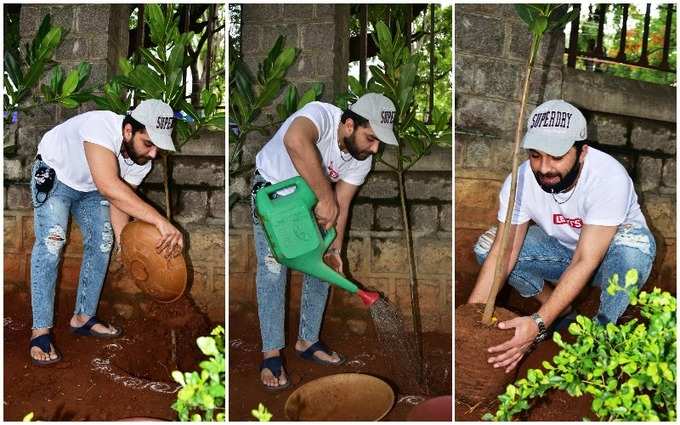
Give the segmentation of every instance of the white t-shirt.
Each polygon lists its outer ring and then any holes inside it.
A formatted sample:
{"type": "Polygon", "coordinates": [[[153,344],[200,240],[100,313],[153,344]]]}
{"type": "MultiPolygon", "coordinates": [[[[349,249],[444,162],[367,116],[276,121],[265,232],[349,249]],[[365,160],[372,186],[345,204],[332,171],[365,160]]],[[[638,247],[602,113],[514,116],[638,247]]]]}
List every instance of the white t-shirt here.
{"type": "MultiPolygon", "coordinates": [[[[645,219],[641,211],[632,181],[625,169],[616,159],[602,151],[589,147],[576,186],[570,191],[553,195],[542,190],[535,178],[528,160],[522,163],[518,170],[517,194],[512,219],[513,224],[520,224],[532,220],[550,236],[555,238],[564,246],[573,251],[576,247],[583,224],[610,226],[618,226],[622,224],[636,224],[648,228],[645,219]]],[[[511,177],[507,177],[500,193],[500,207],[498,213],[498,220],[504,223],[507,210],[511,177]]]]}
{"type": "Polygon", "coordinates": [[[256,166],[260,174],[269,182],[276,183],[298,175],[296,170],[283,142],[284,136],[294,119],[301,116],[305,117],[312,121],[317,128],[319,137],[315,143],[320,153],[325,174],[333,183],[342,180],[353,185],[360,186],[371,169],[372,157],[370,156],[364,160],[356,160],[348,153],[342,153],[338,145],[338,137],[337,133],[342,113],[341,109],[331,104],[319,102],[310,102],[301,109],[290,116],[281,126],[271,139],[259,152],[256,157],[256,166]]]}
{"type": "Polygon", "coordinates": [[[38,147],[38,152],[45,163],[55,170],[58,180],[71,188],[83,192],[96,191],[97,187],[94,183],[84,151],[84,140],[104,147],[117,156],[121,178],[132,185],[138,186],[151,169],[151,161],[144,165],[137,165],[130,160],[126,160],[120,152],[122,141],[122,124],[124,116],[116,114],[110,111],[90,111],[76,116],[53,128],[44,135],[38,147]]]}

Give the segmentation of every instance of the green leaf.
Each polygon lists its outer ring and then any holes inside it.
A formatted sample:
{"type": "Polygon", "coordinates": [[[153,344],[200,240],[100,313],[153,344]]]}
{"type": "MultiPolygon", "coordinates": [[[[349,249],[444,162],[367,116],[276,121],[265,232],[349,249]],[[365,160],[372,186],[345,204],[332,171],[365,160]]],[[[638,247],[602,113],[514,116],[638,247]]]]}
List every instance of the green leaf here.
{"type": "Polygon", "coordinates": [[[382,54],[383,53],[388,55],[386,56],[391,56],[391,54],[393,47],[392,37],[389,29],[383,21],[380,21],[376,24],[375,29],[377,34],[378,42],[378,46],[382,54]]]}
{"type": "Polygon", "coordinates": [[[60,103],[64,105],[66,107],[70,109],[76,108],[81,104],[76,100],[72,98],[69,97],[60,99],[60,103]]]}
{"type": "Polygon", "coordinates": [[[518,15],[530,28],[533,23],[535,12],[533,8],[529,7],[529,5],[519,4],[514,5],[515,10],[518,15]]]}
{"type": "Polygon", "coordinates": [[[185,383],[184,375],[179,371],[173,371],[171,375],[174,381],[178,383],[183,386],[187,385],[185,383]]]}
{"type": "Polygon", "coordinates": [[[568,23],[572,21],[578,17],[580,13],[580,10],[574,9],[566,14],[556,19],[551,19],[548,27],[546,31],[550,31],[561,30],[568,23]]]}
{"type": "Polygon", "coordinates": [[[409,104],[409,99],[414,87],[413,87],[416,77],[416,71],[417,73],[416,65],[410,63],[402,66],[400,70],[399,85],[399,105],[403,108],[407,108],[409,104]]]}
{"type": "Polygon", "coordinates": [[[77,68],[69,72],[66,78],[62,87],[61,94],[62,97],[67,97],[74,92],[78,84],[79,78],[79,74],[77,68]]]}
{"type": "Polygon", "coordinates": [[[134,67],[128,59],[124,58],[119,58],[118,63],[118,67],[120,72],[123,76],[127,76],[133,71],[134,67]]]}
{"type": "Polygon", "coordinates": [[[210,337],[199,337],[197,340],[197,344],[200,349],[205,355],[212,356],[218,354],[217,348],[214,339],[210,337]]]}
{"type": "Polygon", "coordinates": [[[348,76],[348,82],[350,89],[352,93],[359,97],[363,96],[364,92],[365,92],[364,88],[361,84],[356,78],[352,76],[348,76]]]}
{"type": "Polygon", "coordinates": [[[147,4],[145,7],[145,18],[149,26],[150,31],[149,34],[153,43],[157,45],[163,44],[163,37],[165,33],[165,19],[161,7],[157,4],[147,4]]]}
{"type": "Polygon", "coordinates": [[[9,75],[11,80],[13,84],[17,87],[22,83],[23,77],[23,73],[16,59],[12,53],[9,50],[5,52],[4,59],[4,71],[9,75]]]}
{"type": "Polygon", "coordinates": [[[169,57],[167,64],[167,71],[177,70],[181,70],[185,55],[185,44],[179,44],[174,46],[169,57]]]}
{"type": "Polygon", "coordinates": [[[52,27],[49,31],[43,40],[37,52],[36,60],[46,59],[52,54],[54,49],[61,43],[62,31],[61,27],[52,27]]]}
{"type": "Polygon", "coordinates": [[[317,95],[315,90],[313,89],[315,88],[311,88],[305,92],[301,98],[297,105],[298,110],[307,104],[311,102],[316,100],[317,95]]]}
{"type": "Polygon", "coordinates": [[[272,78],[283,78],[288,69],[292,64],[295,60],[298,53],[297,49],[290,47],[284,49],[281,54],[277,57],[272,69],[272,78]]]}
{"type": "MultiPolygon", "coordinates": [[[[166,68],[161,60],[156,57],[150,49],[142,48],[143,49],[138,49],[138,51],[144,59],[148,65],[149,65],[158,73],[162,75],[166,75],[166,68]]],[[[143,64],[139,66],[144,66],[143,64]]]]}
{"type": "Polygon", "coordinates": [[[534,20],[530,26],[530,31],[535,35],[533,36],[539,38],[543,35],[547,28],[548,23],[548,19],[544,16],[538,15],[540,16],[536,16],[534,20]]]}

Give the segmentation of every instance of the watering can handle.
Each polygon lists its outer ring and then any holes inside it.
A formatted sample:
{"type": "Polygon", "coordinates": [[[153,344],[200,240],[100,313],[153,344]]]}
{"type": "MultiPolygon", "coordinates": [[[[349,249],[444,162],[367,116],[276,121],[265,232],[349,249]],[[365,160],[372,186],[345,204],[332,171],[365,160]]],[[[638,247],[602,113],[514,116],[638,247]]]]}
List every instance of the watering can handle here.
{"type": "Polygon", "coordinates": [[[335,228],[329,228],[324,235],[323,241],[324,247],[324,252],[327,250],[335,238],[336,236],[336,232],[335,228]]]}
{"type": "Polygon", "coordinates": [[[316,204],[317,200],[316,196],[303,178],[299,176],[296,176],[271,185],[262,187],[258,192],[258,196],[262,191],[266,198],[265,202],[271,203],[270,195],[282,190],[293,187],[298,191],[305,194],[301,197],[310,208],[316,204]]]}

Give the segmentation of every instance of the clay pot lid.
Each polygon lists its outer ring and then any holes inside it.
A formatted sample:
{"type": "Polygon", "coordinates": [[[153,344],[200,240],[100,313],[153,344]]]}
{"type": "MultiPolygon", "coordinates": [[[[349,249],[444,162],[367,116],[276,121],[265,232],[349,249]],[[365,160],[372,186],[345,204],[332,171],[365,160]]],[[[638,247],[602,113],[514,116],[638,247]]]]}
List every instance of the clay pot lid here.
{"type": "Polygon", "coordinates": [[[323,377],[309,382],[299,387],[288,397],[284,408],[286,417],[290,420],[323,421],[377,421],[381,419],[391,410],[395,400],[394,392],[388,384],[379,378],[370,375],[355,373],[343,373],[323,377]]]}
{"type": "Polygon", "coordinates": [[[133,221],[126,225],[121,234],[121,247],[123,264],[139,288],[158,302],[165,303],[174,302],[182,296],[187,284],[187,272],[186,263],[183,255],[168,259],[157,253],[155,247],[161,235],[154,225],[139,221],[133,221]]]}

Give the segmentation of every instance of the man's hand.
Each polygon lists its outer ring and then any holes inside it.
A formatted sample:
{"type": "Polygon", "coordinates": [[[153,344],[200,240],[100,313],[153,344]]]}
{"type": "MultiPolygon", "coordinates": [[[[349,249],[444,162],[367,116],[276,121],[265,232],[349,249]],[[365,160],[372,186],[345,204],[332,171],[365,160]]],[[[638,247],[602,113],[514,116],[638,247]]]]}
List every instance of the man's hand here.
{"type": "Polygon", "coordinates": [[[183,236],[181,232],[167,220],[163,219],[155,224],[161,236],[156,246],[156,252],[160,254],[165,251],[165,257],[169,259],[178,255],[183,250],[183,236]]]}
{"type": "Polygon", "coordinates": [[[525,316],[498,323],[499,329],[506,329],[515,328],[515,333],[513,338],[497,346],[489,348],[487,352],[494,353],[500,353],[499,355],[489,358],[487,363],[493,363],[493,368],[506,367],[505,372],[507,373],[514,369],[521,359],[529,350],[539,331],[537,324],[529,316],[525,316]]]}
{"type": "Polygon", "coordinates": [[[339,273],[344,275],[343,270],[343,262],[339,252],[331,249],[325,253],[324,258],[324,262],[329,266],[339,273]]]}
{"type": "Polygon", "coordinates": [[[335,226],[338,216],[339,210],[338,205],[333,192],[331,191],[332,196],[326,199],[319,200],[314,210],[318,223],[322,226],[325,231],[335,226]]]}

